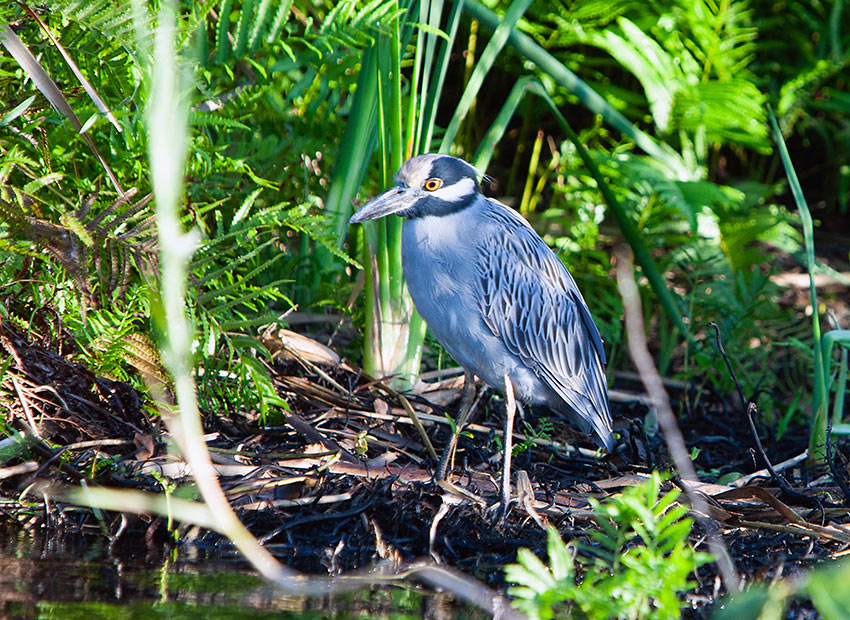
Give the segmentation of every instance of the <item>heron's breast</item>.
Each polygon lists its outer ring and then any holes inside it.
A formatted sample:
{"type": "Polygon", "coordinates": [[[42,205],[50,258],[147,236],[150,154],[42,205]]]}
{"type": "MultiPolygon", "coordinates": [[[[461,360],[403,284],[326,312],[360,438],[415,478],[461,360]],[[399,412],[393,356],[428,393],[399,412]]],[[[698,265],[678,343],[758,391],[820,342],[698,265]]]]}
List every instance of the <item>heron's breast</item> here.
{"type": "Polygon", "coordinates": [[[405,277],[415,305],[436,338],[457,361],[492,385],[500,385],[504,372],[510,372],[516,364],[502,343],[485,324],[479,305],[477,287],[478,271],[476,263],[480,258],[480,235],[485,234],[484,228],[475,226],[474,221],[454,216],[437,217],[405,221],[402,249],[405,277]]]}
{"type": "Polygon", "coordinates": [[[436,299],[461,295],[470,295],[474,277],[477,251],[467,225],[459,213],[439,217],[429,216],[406,221],[403,229],[402,254],[405,277],[414,299],[426,295],[436,299]]]}

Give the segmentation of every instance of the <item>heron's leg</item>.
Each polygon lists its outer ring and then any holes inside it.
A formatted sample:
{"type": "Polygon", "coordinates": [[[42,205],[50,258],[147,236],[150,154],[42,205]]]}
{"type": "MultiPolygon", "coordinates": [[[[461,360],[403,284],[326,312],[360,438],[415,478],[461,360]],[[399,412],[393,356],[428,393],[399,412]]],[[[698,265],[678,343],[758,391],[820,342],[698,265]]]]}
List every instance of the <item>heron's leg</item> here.
{"type": "Polygon", "coordinates": [[[505,375],[504,380],[505,384],[506,408],[503,442],[504,448],[504,452],[501,485],[501,515],[500,519],[502,522],[506,518],[510,508],[511,496],[511,485],[512,435],[515,415],[518,405],[516,401],[512,383],[508,375],[505,375]]]}
{"type": "Polygon", "coordinates": [[[464,381],[464,387],[462,395],[462,399],[455,429],[450,439],[449,444],[444,451],[439,464],[437,474],[437,480],[444,480],[449,472],[454,467],[454,456],[456,449],[459,435],[465,426],[472,411],[475,400],[475,382],[473,374],[465,370],[464,381]]]}

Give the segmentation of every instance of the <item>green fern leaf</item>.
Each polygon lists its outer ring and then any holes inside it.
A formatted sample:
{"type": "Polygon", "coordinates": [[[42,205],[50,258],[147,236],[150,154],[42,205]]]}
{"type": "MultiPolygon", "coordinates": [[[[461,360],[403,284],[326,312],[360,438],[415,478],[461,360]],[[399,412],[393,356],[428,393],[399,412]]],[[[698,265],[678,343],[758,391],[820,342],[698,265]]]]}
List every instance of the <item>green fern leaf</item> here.
{"type": "Polygon", "coordinates": [[[270,16],[271,0],[261,0],[256,12],[255,18],[248,37],[248,49],[255,50],[265,28],[267,21],[270,16]]]}
{"type": "Polygon", "coordinates": [[[243,0],[237,23],[234,48],[233,53],[236,58],[240,58],[244,55],[247,46],[248,38],[254,16],[254,0],[243,0]]]}
{"type": "MultiPolygon", "coordinates": [[[[280,4],[276,13],[266,40],[267,43],[272,43],[279,39],[281,31],[288,20],[292,4],[292,0],[283,0],[280,4]]],[[[292,56],[293,61],[295,60],[294,56],[290,53],[289,55],[292,56]]]]}
{"type": "Polygon", "coordinates": [[[216,64],[221,65],[227,62],[231,48],[228,36],[230,24],[230,15],[232,8],[232,0],[223,0],[219,12],[216,33],[215,47],[216,51],[214,60],[216,64]]]}

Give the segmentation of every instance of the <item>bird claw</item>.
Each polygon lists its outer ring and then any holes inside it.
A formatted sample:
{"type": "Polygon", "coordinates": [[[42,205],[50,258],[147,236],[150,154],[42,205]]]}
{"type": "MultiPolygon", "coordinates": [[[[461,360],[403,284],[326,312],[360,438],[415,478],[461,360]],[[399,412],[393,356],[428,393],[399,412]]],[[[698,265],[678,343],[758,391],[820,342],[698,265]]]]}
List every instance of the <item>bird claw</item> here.
{"type": "Polygon", "coordinates": [[[510,499],[506,502],[504,498],[499,501],[488,508],[487,512],[493,515],[492,522],[500,527],[504,526],[511,509],[512,504],[516,503],[514,499],[510,499]]]}

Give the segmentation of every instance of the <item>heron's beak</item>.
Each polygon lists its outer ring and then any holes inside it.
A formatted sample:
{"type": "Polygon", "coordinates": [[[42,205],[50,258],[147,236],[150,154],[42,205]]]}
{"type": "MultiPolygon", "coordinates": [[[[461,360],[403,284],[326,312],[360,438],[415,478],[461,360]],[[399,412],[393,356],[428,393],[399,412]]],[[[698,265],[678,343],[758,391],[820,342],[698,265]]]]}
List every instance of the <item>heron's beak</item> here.
{"type": "Polygon", "coordinates": [[[378,195],[354,213],[350,219],[348,224],[355,224],[377,219],[403,210],[411,206],[420,197],[416,189],[396,185],[382,194],[378,195]]]}

